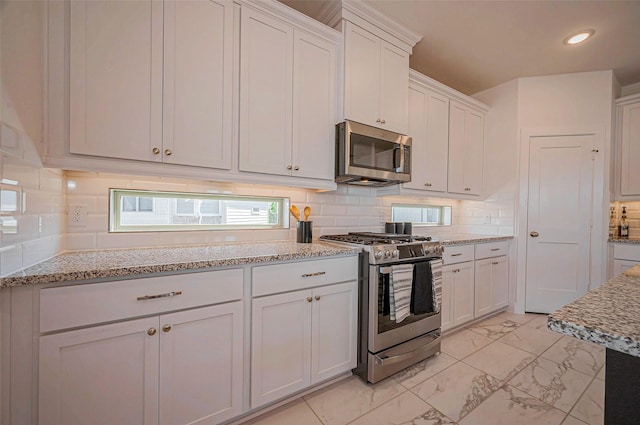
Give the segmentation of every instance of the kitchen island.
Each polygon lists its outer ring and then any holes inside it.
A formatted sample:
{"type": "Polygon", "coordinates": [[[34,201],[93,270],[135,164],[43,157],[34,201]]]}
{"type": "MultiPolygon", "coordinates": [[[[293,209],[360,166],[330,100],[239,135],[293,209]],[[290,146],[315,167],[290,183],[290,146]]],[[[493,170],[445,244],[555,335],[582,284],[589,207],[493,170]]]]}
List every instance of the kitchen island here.
{"type": "Polygon", "coordinates": [[[640,421],[640,407],[637,402],[640,398],[640,264],[619,275],[575,301],[550,314],[548,320],[548,327],[553,331],[595,343],[606,347],[605,410],[605,424],[626,425],[637,425],[640,421]]]}

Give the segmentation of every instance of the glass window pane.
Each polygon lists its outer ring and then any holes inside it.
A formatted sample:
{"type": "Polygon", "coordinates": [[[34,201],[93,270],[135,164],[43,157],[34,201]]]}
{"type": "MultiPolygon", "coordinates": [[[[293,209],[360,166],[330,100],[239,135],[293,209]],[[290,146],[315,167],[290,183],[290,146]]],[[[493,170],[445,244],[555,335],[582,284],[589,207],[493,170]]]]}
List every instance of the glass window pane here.
{"type": "Polygon", "coordinates": [[[140,211],[144,211],[149,212],[153,211],[153,198],[149,197],[139,197],[138,200],[138,210],[140,211]]]}
{"type": "Polygon", "coordinates": [[[122,211],[136,211],[137,209],[137,198],[135,197],[129,196],[126,196],[122,197],[122,211]]]}
{"type": "Polygon", "coordinates": [[[451,206],[435,206],[413,205],[393,205],[392,207],[392,221],[403,222],[410,222],[416,225],[429,225],[434,226],[451,224],[451,206]]]}

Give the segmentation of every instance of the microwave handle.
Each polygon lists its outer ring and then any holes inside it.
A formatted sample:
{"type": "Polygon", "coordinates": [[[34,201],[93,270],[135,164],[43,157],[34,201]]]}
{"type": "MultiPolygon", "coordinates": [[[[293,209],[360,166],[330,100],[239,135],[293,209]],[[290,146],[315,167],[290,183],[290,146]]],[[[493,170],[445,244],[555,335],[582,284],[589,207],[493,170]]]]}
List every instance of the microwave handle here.
{"type": "Polygon", "coordinates": [[[393,150],[393,166],[395,170],[399,169],[401,165],[401,152],[400,147],[395,147],[393,150]]]}

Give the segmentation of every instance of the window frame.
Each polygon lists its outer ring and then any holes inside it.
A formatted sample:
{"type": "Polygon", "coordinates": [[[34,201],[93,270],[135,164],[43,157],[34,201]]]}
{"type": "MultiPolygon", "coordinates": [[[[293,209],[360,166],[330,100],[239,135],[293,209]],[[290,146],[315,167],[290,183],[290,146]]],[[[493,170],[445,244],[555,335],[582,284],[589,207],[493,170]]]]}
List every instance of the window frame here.
{"type": "Polygon", "coordinates": [[[407,203],[395,204],[395,203],[391,205],[391,213],[392,221],[407,221],[394,218],[394,207],[405,208],[411,208],[422,209],[435,208],[440,210],[440,219],[438,223],[418,222],[412,222],[412,225],[416,227],[437,227],[452,226],[452,206],[446,205],[437,205],[415,204],[405,204],[407,203]],[[448,209],[448,223],[446,222],[447,214],[446,209],[448,209]]]}
{"type": "MultiPolygon", "coordinates": [[[[214,193],[161,191],[130,189],[109,188],[109,233],[131,233],[185,231],[236,230],[258,230],[289,229],[289,216],[288,212],[290,201],[288,197],[278,197],[243,195],[235,195],[214,193]],[[192,199],[199,199],[223,201],[249,201],[254,200],[262,202],[274,202],[279,204],[278,213],[278,224],[195,224],[176,224],[134,225],[121,225],[122,203],[122,197],[148,197],[154,199],[154,211],[156,206],[155,198],[192,199]]],[[[142,211],[129,211],[134,213],[151,214],[154,212],[142,211]]]]}

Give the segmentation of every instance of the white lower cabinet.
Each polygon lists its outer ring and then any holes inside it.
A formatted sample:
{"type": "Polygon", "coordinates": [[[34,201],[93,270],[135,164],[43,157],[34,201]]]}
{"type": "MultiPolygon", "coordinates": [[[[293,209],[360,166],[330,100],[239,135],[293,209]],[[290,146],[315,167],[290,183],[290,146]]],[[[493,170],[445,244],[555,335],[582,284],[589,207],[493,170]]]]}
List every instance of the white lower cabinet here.
{"type": "Polygon", "coordinates": [[[188,424],[211,425],[225,421],[242,413],[243,381],[244,308],[241,300],[243,291],[243,272],[240,268],[217,271],[42,289],[40,293],[40,331],[49,333],[39,337],[39,423],[57,425],[77,424],[108,425],[175,425],[188,424]]]}
{"type": "Polygon", "coordinates": [[[475,261],[475,317],[479,317],[506,306],[508,303],[508,261],[505,255],[500,257],[483,259],[475,261]]]}
{"type": "Polygon", "coordinates": [[[625,243],[613,243],[613,255],[612,270],[609,277],[614,277],[635,266],[636,265],[640,264],[640,245],[625,243]]]}
{"type": "Polygon", "coordinates": [[[252,272],[253,299],[252,303],[251,374],[251,408],[256,408],[285,397],[320,382],[352,369],[356,366],[357,332],[357,265],[358,257],[335,258],[255,267],[252,272]]]}
{"type": "Polygon", "coordinates": [[[253,300],[252,315],[251,407],[255,408],[303,389],[313,384],[354,368],[356,364],[356,353],[357,281],[353,281],[339,284],[257,298],[253,300]]]}
{"type": "Polygon", "coordinates": [[[508,259],[509,241],[498,241],[494,242],[462,245],[446,245],[443,255],[442,284],[442,305],[441,314],[442,320],[441,329],[445,331],[459,326],[472,320],[496,311],[508,305],[508,259]]]}

